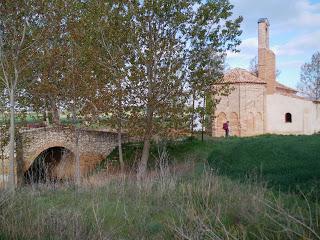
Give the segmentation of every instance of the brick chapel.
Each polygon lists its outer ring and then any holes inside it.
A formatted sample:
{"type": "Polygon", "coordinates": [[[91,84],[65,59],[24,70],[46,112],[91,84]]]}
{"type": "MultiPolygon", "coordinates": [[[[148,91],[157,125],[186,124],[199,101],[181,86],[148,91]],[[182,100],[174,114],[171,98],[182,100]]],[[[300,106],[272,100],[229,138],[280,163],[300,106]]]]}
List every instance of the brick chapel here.
{"type": "Polygon", "coordinates": [[[312,134],[320,131],[320,102],[310,100],[306,98],[299,96],[297,91],[276,81],[276,58],[274,53],[269,47],[269,29],[270,25],[268,19],[263,18],[258,20],[258,77],[247,70],[238,68],[233,69],[226,73],[224,77],[224,82],[230,84],[231,90],[230,94],[221,98],[214,111],[212,125],[212,136],[218,137],[224,136],[223,123],[229,120],[230,132],[230,136],[251,136],[265,134],[312,134]]]}

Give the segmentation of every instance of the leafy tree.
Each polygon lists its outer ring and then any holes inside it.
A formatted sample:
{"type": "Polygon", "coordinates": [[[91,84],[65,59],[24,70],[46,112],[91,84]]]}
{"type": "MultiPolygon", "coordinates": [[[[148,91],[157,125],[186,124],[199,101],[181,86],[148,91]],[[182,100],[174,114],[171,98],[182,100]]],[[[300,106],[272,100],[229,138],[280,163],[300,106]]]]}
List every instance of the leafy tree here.
{"type": "Polygon", "coordinates": [[[237,38],[240,34],[239,27],[242,17],[231,21],[232,7],[229,2],[224,0],[214,1],[177,1],[156,0],[152,1],[133,1],[129,8],[132,13],[131,27],[134,31],[134,44],[135,48],[130,63],[130,86],[132,90],[131,124],[142,134],[144,143],[141,160],[138,167],[138,175],[139,179],[145,174],[149,155],[151,140],[155,134],[165,134],[165,130],[177,128],[176,124],[181,115],[185,113],[185,107],[190,91],[198,96],[204,97],[206,92],[211,91],[212,84],[218,79],[216,68],[221,63],[221,59],[227,50],[233,50],[240,42],[237,38]]]}
{"type": "Polygon", "coordinates": [[[81,182],[81,177],[80,154],[79,143],[80,131],[78,122],[84,108],[91,95],[94,94],[95,88],[92,88],[92,77],[90,61],[87,60],[91,55],[86,54],[89,52],[86,49],[88,46],[86,39],[87,32],[87,28],[83,27],[83,18],[86,11],[86,3],[77,1],[64,1],[64,6],[67,10],[64,16],[64,23],[66,31],[66,38],[67,46],[65,67],[63,69],[63,75],[59,89],[59,94],[64,104],[64,108],[72,114],[72,123],[74,128],[75,138],[75,181],[77,186],[79,186],[81,182]]]}
{"type": "Polygon", "coordinates": [[[7,111],[8,101],[8,97],[2,84],[0,84],[0,153],[1,163],[0,172],[2,172],[2,175],[0,181],[4,184],[6,180],[6,173],[7,163],[5,155],[5,148],[8,144],[8,125],[9,127],[8,120],[7,111]]]}
{"type": "Polygon", "coordinates": [[[118,135],[118,145],[120,165],[122,170],[124,170],[124,164],[122,154],[122,134],[124,126],[126,122],[128,109],[130,92],[129,93],[128,82],[130,55],[133,51],[132,44],[131,45],[133,33],[130,27],[131,21],[131,14],[128,9],[129,4],[125,1],[103,1],[96,0],[90,2],[89,7],[88,14],[86,18],[87,25],[90,30],[90,35],[92,39],[91,43],[95,50],[93,58],[95,66],[94,71],[97,80],[96,91],[99,94],[94,95],[92,101],[100,112],[107,116],[107,124],[111,127],[117,129],[118,135]]]}
{"type": "Polygon", "coordinates": [[[167,116],[174,111],[174,107],[179,104],[178,100],[179,96],[183,96],[183,86],[185,81],[184,76],[185,72],[184,63],[185,48],[186,40],[179,36],[185,29],[184,23],[188,22],[191,6],[190,1],[133,1],[130,8],[133,13],[132,26],[135,35],[134,44],[135,49],[130,62],[130,87],[132,90],[131,102],[132,100],[131,117],[130,121],[131,125],[130,130],[142,135],[144,143],[140,162],[138,168],[138,179],[140,179],[145,175],[149,155],[151,140],[154,134],[158,133],[161,123],[167,123],[167,116]]]}
{"type": "Polygon", "coordinates": [[[0,79],[5,88],[5,93],[8,94],[10,109],[9,149],[9,178],[8,185],[11,190],[14,190],[15,186],[15,134],[16,97],[19,89],[23,88],[25,82],[29,80],[31,70],[30,66],[32,62],[33,52],[30,51],[32,43],[36,42],[36,32],[33,31],[33,27],[38,18],[37,9],[33,1],[10,1],[5,0],[0,2],[0,62],[1,68],[0,75],[0,79]]]}
{"type": "Polygon", "coordinates": [[[37,58],[35,58],[33,67],[34,71],[34,81],[27,87],[29,104],[33,109],[44,113],[44,115],[50,114],[54,124],[60,124],[59,108],[62,100],[59,93],[62,81],[67,64],[67,53],[69,48],[68,43],[68,32],[66,19],[71,9],[67,7],[66,1],[46,1],[38,4],[41,6],[41,13],[37,28],[38,27],[42,34],[42,40],[41,44],[38,44],[34,50],[37,52],[37,58]]]}
{"type": "MultiPolygon", "coordinates": [[[[227,50],[234,51],[239,43],[241,17],[231,20],[232,6],[227,0],[205,1],[191,0],[181,1],[177,0],[123,1],[97,1],[60,0],[51,2],[25,1],[4,1],[0,2],[1,12],[0,24],[1,28],[0,62],[2,66],[1,79],[10,97],[11,114],[10,149],[10,182],[14,185],[14,120],[16,101],[16,95],[25,96],[31,106],[40,111],[51,109],[55,114],[60,106],[72,113],[73,123],[76,138],[75,143],[78,148],[79,141],[78,119],[88,115],[97,116],[102,113],[108,116],[109,123],[117,128],[119,139],[119,155],[121,160],[121,133],[124,126],[130,132],[143,138],[143,147],[141,159],[138,168],[138,178],[143,177],[146,171],[152,139],[157,135],[163,137],[177,134],[186,127],[190,118],[187,109],[187,101],[192,97],[193,101],[202,101],[202,106],[192,108],[192,114],[198,111],[204,120],[205,114],[209,113],[213,105],[207,97],[212,93],[216,96],[221,90],[212,90],[212,85],[221,80],[224,58],[227,50]],[[41,44],[32,45],[37,37],[38,32],[42,33],[41,44]],[[18,86],[21,90],[17,94],[18,86]]],[[[80,184],[80,157],[77,149],[75,179],[80,184]]],[[[55,122],[59,121],[58,113],[54,115],[55,122]]]]}
{"type": "Polygon", "coordinates": [[[320,100],[320,52],[317,52],[312,55],[311,62],[309,63],[305,63],[301,68],[300,82],[298,85],[298,89],[300,90],[303,95],[313,100],[320,100]]]}
{"type": "MultiPolygon", "coordinates": [[[[190,79],[189,81],[193,104],[192,105],[192,117],[191,121],[193,121],[195,112],[199,114],[202,128],[202,137],[204,129],[206,117],[212,114],[213,108],[218,94],[221,94],[227,90],[227,86],[222,84],[220,88],[211,87],[222,80],[224,67],[225,54],[227,50],[232,51],[237,51],[235,47],[241,43],[237,37],[241,34],[240,25],[242,21],[242,16],[231,20],[233,6],[227,1],[207,1],[206,3],[199,5],[195,12],[191,25],[190,37],[190,54],[189,63],[190,79]],[[194,101],[200,103],[195,105],[194,101]],[[213,99],[211,95],[215,96],[213,99]]],[[[193,130],[193,123],[190,128],[193,130]]]]}

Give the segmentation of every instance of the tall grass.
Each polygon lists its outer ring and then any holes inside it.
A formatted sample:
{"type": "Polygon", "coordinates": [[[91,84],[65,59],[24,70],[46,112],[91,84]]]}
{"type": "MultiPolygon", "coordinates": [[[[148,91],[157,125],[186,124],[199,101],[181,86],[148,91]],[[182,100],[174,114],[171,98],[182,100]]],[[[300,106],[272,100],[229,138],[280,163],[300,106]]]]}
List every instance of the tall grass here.
{"type": "Polygon", "coordinates": [[[275,194],[267,189],[264,184],[252,182],[241,183],[218,175],[206,165],[183,165],[171,166],[167,164],[168,156],[166,152],[161,152],[158,158],[157,170],[150,173],[142,182],[137,182],[132,174],[126,174],[114,177],[110,176],[93,176],[85,182],[82,188],[76,190],[70,185],[57,187],[46,184],[19,189],[14,195],[1,191],[0,200],[0,239],[319,239],[320,225],[320,204],[288,194],[275,194]]]}

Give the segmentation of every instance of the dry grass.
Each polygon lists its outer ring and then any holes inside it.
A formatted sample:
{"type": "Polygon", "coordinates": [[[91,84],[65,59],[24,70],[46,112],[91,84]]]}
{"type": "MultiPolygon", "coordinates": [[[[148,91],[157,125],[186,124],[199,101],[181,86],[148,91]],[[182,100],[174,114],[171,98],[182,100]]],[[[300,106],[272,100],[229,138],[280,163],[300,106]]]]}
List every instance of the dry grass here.
{"type": "Polygon", "coordinates": [[[84,180],[81,188],[75,189],[71,183],[60,186],[47,184],[30,186],[18,190],[14,195],[3,191],[0,196],[0,239],[319,239],[320,225],[320,207],[318,203],[309,201],[306,197],[302,199],[295,195],[271,193],[263,184],[252,182],[240,183],[218,175],[205,165],[183,164],[172,166],[167,165],[168,155],[164,152],[159,155],[157,170],[151,172],[142,182],[136,182],[134,173],[108,175],[102,173],[84,180]]]}

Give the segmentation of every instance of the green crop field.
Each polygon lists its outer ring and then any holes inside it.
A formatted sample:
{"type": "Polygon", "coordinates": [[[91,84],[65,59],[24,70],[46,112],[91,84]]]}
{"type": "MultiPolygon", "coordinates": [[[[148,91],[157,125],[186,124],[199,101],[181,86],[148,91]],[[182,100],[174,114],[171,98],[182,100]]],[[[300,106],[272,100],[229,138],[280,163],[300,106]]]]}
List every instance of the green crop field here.
{"type": "Polygon", "coordinates": [[[232,178],[242,179],[248,177],[254,177],[267,182],[269,186],[276,190],[312,192],[313,195],[319,195],[320,179],[320,135],[306,136],[265,136],[249,138],[236,138],[213,142],[212,150],[208,157],[208,161],[211,166],[219,171],[220,174],[226,175],[232,178]]]}

